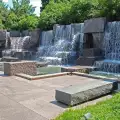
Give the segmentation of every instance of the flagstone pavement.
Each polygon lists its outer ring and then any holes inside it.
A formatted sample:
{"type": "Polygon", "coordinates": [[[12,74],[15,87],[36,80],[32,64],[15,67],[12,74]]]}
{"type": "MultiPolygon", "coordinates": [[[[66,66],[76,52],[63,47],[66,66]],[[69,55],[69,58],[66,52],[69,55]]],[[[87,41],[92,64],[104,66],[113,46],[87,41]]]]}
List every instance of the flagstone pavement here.
{"type": "Polygon", "coordinates": [[[65,76],[50,78],[40,80],[32,81],[27,80],[19,77],[13,76],[9,77],[5,76],[0,76],[0,120],[49,120],[54,118],[67,109],[67,106],[63,105],[64,104],[58,103],[55,99],[55,89],[56,89],[71,85],[88,82],[90,80],[91,80],[95,81],[92,79],[87,79],[84,77],[73,76],[75,75],[71,76],[65,76]]]}

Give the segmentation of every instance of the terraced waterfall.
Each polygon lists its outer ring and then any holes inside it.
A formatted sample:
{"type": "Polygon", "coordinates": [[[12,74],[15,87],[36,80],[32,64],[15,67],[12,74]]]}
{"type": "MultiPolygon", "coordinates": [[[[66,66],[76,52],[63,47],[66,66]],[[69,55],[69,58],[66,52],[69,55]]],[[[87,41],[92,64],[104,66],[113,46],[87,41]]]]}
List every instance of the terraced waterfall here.
{"type": "Polygon", "coordinates": [[[108,73],[116,74],[120,73],[120,22],[110,22],[112,23],[108,23],[105,30],[104,41],[104,55],[105,59],[102,61],[96,61],[94,65],[96,68],[96,72],[97,70],[96,74],[107,74],[105,73],[110,74],[108,73]]]}
{"type": "Polygon", "coordinates": [[[42,35],[36,58],[38,61],[42,61],[47,62],[51,65],[63,65],[74,64],[77,57],[81,54],[82,54],[83,44],[83,28],[84,24],[72,24],[70,25],[55,25],[51,31],[44,31],[43,30],[42,35]]]}

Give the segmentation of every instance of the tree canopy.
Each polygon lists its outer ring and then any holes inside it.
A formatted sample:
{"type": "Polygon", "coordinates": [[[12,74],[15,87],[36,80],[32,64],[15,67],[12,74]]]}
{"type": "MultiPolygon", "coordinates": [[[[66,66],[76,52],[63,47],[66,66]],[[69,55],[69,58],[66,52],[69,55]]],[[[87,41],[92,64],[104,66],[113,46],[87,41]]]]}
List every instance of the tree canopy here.
{"type": "Polygon", "coordinates": [[[0,29],[17,30],[35,29],[36,28],[38,27],[43,30],[47,30],[52,29],[54,24],[65,24],[78,23],[85,22],[83,21],[90,18],[101,17],[105,17],[110,21],[120,20],[120,0],[42,0],[42,5],[40,17],[38,17],[35,15],[34,14],[34,10],[32,6],[30,5],[30,1],[28,0],[12,0],[13,2],[13,7],[9,9],[8,10],[8,6],[3,3],[2,0],[0,0],[0,29]]]}
{"type": "Polygon", "coordinates": [[[3,29],[5,26],[4,25],[6,21],[6,19],[8,15],[8,8],[7,10],[8,6],[1,1],[3,0],[0,0],[0,29],[3,29]]]}
{"type": "Polygon", "coordinates": [[[42,6],[40,9],[41,13],[43,11],[49,2],[49,0],[41,0],[42,6]]]}

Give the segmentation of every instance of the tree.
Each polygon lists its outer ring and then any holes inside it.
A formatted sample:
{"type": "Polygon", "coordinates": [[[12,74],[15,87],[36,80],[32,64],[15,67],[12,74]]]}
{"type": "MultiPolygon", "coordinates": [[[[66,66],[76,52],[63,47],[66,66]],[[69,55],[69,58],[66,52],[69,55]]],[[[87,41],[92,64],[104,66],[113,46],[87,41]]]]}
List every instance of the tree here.
{"type": "Polygon", "coordinates": [[[40,7],[41,13],[45,8],[46,6],[49,2],[49,0],[41,0],[42,5],[41,9],[40,7]]]}
{"type": "Polygon", "coordinates": [[[71,3],[71,9],[69,18],[72,20],[72,23],[77,23],[84,22],[84,20],[91,18],[91,11],[93,6],[91,1],[87,0],[72,0],[71,3]]]}
{"type": "Polygon", "coordinates": [[[3,0],[0,0],[0,25],[1,23],[0,28],[4,28],[4,23],[5,25],[6,19],[7,17],[9,12],[7,8],[9,7],[5,4],[3,4],[5,3],[1,1],[3,0]]]}
{"type": "Polygon", "coordinates": [[[120,11],[119,13],[120,9],[120,0],[98,0],[98,4],[94,6],[94,9],[92,15],[93,13],[93,17],[105,17],[110,21],[116,20],[120,20],[120,11]]]}
{"type": "Polygon", "coordinates": [[[30,1],[28,0],[13,0],[13,7],[11,8],[11,12],[12,11],[17,15],[19,16],[24,15],[30,15],[34,13],[32,5],[30,5],[30,1]]]}
{"type": "Polygon", "coordinates": [[[66,24],[68,23],[67,20],[69,21],[69,18],[64,19],[66,18],[64,17],[68,14],[69,14],[70,9],[70,5],[69,2],[60,2],[58,3],[53,1],[55,0],[51,0],[44,10],[42,12],[39,19],[39,27],[44,30],[52,29],[53,25],[56,24],[66,24]]]}
{"type": "Polygon", "coordinates": [[[14,30],[19,30],[18,21],[19,23],[19,17],[17,17],[17,15],[12,11],[11,11],[6,19],[6,21],[5,25],[6,29],[11,30],[9,29],[14,30]]]}
{"type": "Polygon", "coordinates": [[[30,16],[22,16],[21,20],[20,18],[18,25],[19,24],[20,31],[21,30],[29,30],[27,29],[31,30],[37,28],[38,24],[38,18],[36,16],[30,15],[32,16],[28,15],[30,16]]]}
{"type": "Polygon", "coordinates": [[[14,7],[10,8],[10,11],[7,17],[6,16],[6,21],[5,25],[7,29],[12,30],[21,30],[28,29],[32,29],[36,27],[37,27],[38,21],[37,17],[35,16],[33,12],[34,12],[32,6],[30,5],[30,1],[28,0],[13,0],[13,6],[14,7]]]}

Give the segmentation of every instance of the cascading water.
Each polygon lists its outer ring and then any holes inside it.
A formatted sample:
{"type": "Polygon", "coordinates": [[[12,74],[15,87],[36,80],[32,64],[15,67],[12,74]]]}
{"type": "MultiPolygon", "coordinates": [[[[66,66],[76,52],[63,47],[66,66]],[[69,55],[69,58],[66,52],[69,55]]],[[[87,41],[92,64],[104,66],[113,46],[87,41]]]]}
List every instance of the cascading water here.
{"type": "Polygon", "coordinates": [[[102,70],[102,74],[103,73],[105,72],[109,74],[110,73],[116,73],[114,74],[120,73],[120,22],[111,22],[109,23],[108,23],[105,30],[104,41],[104,54],[105,60],[101,61],[96,61],[94,65],[98,74],[100,74],[102,70]]]}
{"type": "Polygon", "coordinates": [[[30,55],[27,56],[31,56],[32,55],[30,51],[28,51],[24,50],[24,46],[26,46],[26,42],[29,47],[29,44],[28,44],[31,38],[29,37],[31,36],[26,36],[24,37],[10,37],[12,38],[8,37],[10,38],[6,40],[6,48],[3,52],[2,50],[2,55],[6,57],[6,56],[9,57],[17,57],[21,59],[25,59],[26,53],[30,55]]]}
{"type": "Polygon", "coordinates": [[[77,53],[82,54],[83,37],[83,33],[82,32],[84,24],[73,24],[69,25],[56,25],[53,27],[53,31],[42,32],[42,34],[41,43],[38,49],[37,56],[37,60],[47,62],[50,64],[55,65],[62,65],[73,64],[77,56],[77,53]]]}

